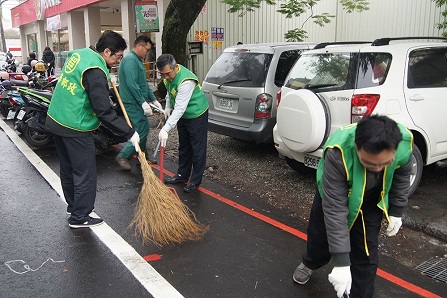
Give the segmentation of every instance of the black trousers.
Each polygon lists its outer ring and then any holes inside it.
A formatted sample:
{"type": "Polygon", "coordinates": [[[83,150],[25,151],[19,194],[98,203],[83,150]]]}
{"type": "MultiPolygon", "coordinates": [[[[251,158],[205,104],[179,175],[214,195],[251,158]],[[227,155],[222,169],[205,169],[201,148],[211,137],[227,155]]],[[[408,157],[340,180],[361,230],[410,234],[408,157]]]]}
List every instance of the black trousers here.
{"type": "Polygon", "coordinates": [[[181,118],[177,123],[177,127],[179,140],[179,165],[177,173],[183,177],[189,177],[189,183],[194,184],[197,186],[201,184],[202,180],[202,176],[206,166],[207,143],[208,123],[208,110],[197,118],[191,119],[185,119],[181,118]]]}
{"type": "MultiPolygon", "coordinates": [[[[364,243],[364,236],[362,218],[360,213],[350,231],[350,240],[351,250],[350,255],[352,282],[351,293],[350,297],[372,297],[374,292],[374,285],[378,263],[378,236],[380,231],[383,215],[383,211],[376,206],[377,200],[367,200],[362,204],[363,220],[365,225],[367,246],[368,246],[369,256],[367,255],[364,243]]],[[[331,258],[327,238],[322,205],[322,199],[317,190],[315,196],[311,211],[307,232],[307,250],[303,257],[303,262],[309,269],[316,270],[329,262],[331,258]]]]}
{"type": "Polygon", "coordinates": [[[68,203],[67,211],[72,213],[70,220],[81,222],[87,219],[94,208],[97,186],[96,159],[94,141],[92,137],[63,137],[54,135],[55,144],[60,161],[60,175],[61,183],[66,202],[68,203]]]}

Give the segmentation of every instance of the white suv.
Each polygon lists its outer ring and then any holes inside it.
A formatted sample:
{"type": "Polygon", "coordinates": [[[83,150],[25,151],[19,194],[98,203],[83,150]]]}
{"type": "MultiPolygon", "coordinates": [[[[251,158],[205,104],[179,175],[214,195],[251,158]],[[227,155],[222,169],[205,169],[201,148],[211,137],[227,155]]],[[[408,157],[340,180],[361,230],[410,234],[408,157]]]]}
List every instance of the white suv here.
{"type": "Polygon", "coordinates": [[[414,169],[412,177],[410,193],[414,192],[421,178],[423,166],[447,159],[447,38],[428,38],[411,37],[407,38],[384,38],[368,43],[332,46],[328,44],[317,45],[314,50],[303,53],[287,76],[286,81],[277,98],[278,102],[277,123],[273,130],[274,142],[278,151],[292,168],[299,171],[317,167],[322,154],[322,147],[330,134],[345,125],[359,121],[363,116],[371,114],[383,114],[407,126],[413,132],[415,145],[413,151],[414,169]],[[443,40],[444,42],[428,42],[433,39],[443,40]],[[406,40],[395,44],[395,40],[406,40]]]}

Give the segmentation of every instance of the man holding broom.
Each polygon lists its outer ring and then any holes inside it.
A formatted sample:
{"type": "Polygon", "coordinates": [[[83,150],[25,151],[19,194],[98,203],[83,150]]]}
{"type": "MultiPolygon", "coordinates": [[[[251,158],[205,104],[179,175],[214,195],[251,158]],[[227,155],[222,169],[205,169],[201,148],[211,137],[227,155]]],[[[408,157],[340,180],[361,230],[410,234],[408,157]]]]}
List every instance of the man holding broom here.
{"type": "Polygon", "coordinates": [[[60,162],[60,177],[65,199],[68,204],[67,211],[70,215],[68,220],[70,228],[83,228],[95,226],[104,222],[101,218],[94,218],[89,215],[94,208],[97,184],[96,171],[95,146],[92,131],[98,128],[101,122],[117,134],[126,137],[137,149],[139,141],[139,134],[129,127],[123,119],[118,117],[111,108],[109,100],[109,84],[110,76],[108,68],[120,61],[127,46],[126,41],[116,32],[108,30],[102,34],[95,47],[80,49],[69,52],[68,58],[63,68],[53,95],[46,120],[46,126],[53,132],[56,147],[60,162]]]}
{"type": "Polygon", "coordinates": [[[159,139],[162,147],[165,147],[168,137],[168,132],[177,125],[179,141],[179,166],[176,175],[172,178],[165,179],[165,183],[183,183],[189,181],[183,191],[188,192],[195,191],[201,183],[206,164],[207,133],[208,129],[208,102],[195,74],[182,65],[176,63],[174,57],[170,54],[163,54],[157,60],[157,68],[162,78],[167,90],[165,112],[166,123],[159,132],[159,139]]]}
{"type": "MultiPolygon", "coordinates": [[[[149,158],[147,152],[147,137],[149,133],[149,123],[147,117],[152,115],[152,109],[146,100],[149,99],[152,104],[162,109],[161,104],[157,101],[155,96],[146,79],[146,69],[143,63],[143,59],[148,55],[152,45],[151,39],[148,36],[142,35],[136,38],[133,48],[123,59],[120,64],[119,70],[120,94],[127,113],[135,129],[138,133],[140,137],[140,145],[141,151],[145,153],[148,160],[153,164],[157,161],[149,158]]],[[[115,159],[119,166],[125,170],[132,170],[129,161],[136,152],[134,147],[129,141],[119,153],[115,159]]]]}

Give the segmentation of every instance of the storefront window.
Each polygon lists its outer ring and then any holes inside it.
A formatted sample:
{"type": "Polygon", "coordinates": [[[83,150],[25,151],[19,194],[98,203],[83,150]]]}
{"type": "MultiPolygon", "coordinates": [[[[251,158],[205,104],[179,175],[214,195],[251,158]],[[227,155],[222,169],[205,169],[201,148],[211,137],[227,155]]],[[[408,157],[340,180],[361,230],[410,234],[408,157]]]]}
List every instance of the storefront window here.
{"type": "Polygon", "coordinates": [[[35,52],[37,53],[38,49],[37,40],[37,34],[33,33],[34,34],[28,34],[27,37],[28,49],[28,53],[35,52]]]}
{"type": "Polygon", "coordinates": [[[69,48],[68,31],[65,27],[65,29],[61,29],[53,31],[51,31],[51,36],[53,47],[53,51],[55,55],[56,63],[56,67],[61,68],[65,62],[69,48]]]}

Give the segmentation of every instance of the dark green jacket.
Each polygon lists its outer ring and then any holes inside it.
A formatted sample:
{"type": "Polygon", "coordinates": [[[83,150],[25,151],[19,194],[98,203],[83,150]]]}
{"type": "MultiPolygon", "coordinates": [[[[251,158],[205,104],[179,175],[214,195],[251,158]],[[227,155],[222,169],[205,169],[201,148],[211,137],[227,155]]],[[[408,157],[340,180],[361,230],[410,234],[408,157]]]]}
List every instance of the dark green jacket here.
{"type": "Polygon", "coordinates": [[[121,61],[119,68],[119,87],[120,95],[124,103],[131,104],[137,103],[141,106],[148,99],[153,102],[156,98],[146,79],[146,69],[142,61],[132,49],[121,61]]]}

